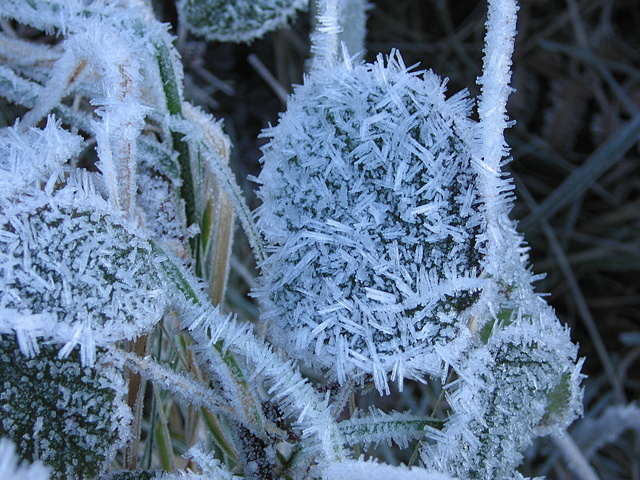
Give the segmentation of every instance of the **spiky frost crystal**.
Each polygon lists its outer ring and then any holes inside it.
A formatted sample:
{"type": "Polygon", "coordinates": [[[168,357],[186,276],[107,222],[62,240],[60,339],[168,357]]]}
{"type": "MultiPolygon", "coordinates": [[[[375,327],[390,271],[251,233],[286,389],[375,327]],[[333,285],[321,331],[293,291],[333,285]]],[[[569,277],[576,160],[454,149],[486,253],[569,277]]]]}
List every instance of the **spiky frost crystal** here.
{"type": "Polygon", "coordinates": [[[0,341],[0,437],[8,437],[15,443],[19,457],[27,462],[40,461],[53,469],[51,479],[94,478],[111,462],[126,436],[130,415],[123,401],[124,391],[124,382],[114,371],[103,365],[88,367],[81,364],[77,348],[65,359],[58,358],[57,348],[48,345],[43,347],[37,356],[30,359],[21,353],[14,338],[9,335],[2,335],[0,341]]]}
{"type": "Polygon", "coordinates": [[[375,64],[342,65],[323,71],[315,70],[295,92],[279,124],[267,132],[271,140],[264,150],[258,223],[273,253],[262,266],[262,289],[257,293],[264,302],[272,340],[293,356],[329,370],[330,375],[341,382],[363,372],[372,375],[379,389],[386,389],[387,373],[400,379],[440,373],[442,361],[435,353],[436,347],[455,341],[468,319],[464,313],[476,300],[480,257],[476,237],[483,230],[483,218],[478,212],[470,147],[473,123],[468,119],[470,102],[463,93],[445,99],[445,82],[433,73],[407,70],[398,54],[384,61],[380,56],[375,64]]]}
{"type": "Polygon", "coordinates": [[[452,411],[442,431],[429,431],[435,444],[426,443],[421,455],[427,468],[465,479],[513,479],[523,451],[535,436],[564,428],[581,412],[580,378],[576,350],[550,307],[533,291],[534,276],[527,267],[527,250],[510,217],[512,183],[482,158],[481,127],[468,119],[469,103],[463,93],[445,100],[443,81],[431,72],[410,72],[397,55],[369,66],[345,64],[315,70],[295,92],[278,126],[267,132],[271,140],[264,150],[264,167],[260,177],[258,222],[272,253],[262,265],[262,283],[257,295],[264,301],[271,340],[302,361],[323,369],[340,382],[371,376],[379,390],[386,391],[388,379],[436,377],[445,384],[445,366],[451,366],[455,380],[444,387],[452,411]]]}
{"type": "Polygon", "coordinates": [[[47,191],[52,191],[57,182],[59,182],[64,171],[64,164],[80,152],[83,140],[81,136],[73,134],[63,129],[53,117],[49,117],[46,125],[43,129],[35,128],[23,130],[19,123],[12,127],[0,129],[0,211],[15,201],[15,197],[28,188],[41,188],[47,191]]]}
{"type": "Polygon", "coordinates": [[[289,19],[295,15],[297,10],[305,8],[309,0],[183,0],[178,3],[178,10],[181,16],[181,21],[194,33],[205,36],[209,40],[239,42],[248,42],[260,37],[268,32],[285,25],[289,19]]]}
{"type": "Polygon", "coordinates": [[[15,451],[15,446],[9,439],[0,439],[0,478],[14,480],[49,480],[49,469],[39,462],[28,464],[21,462],[15,451]]]}
{"type": "Polygon", "coordinates": [[[142,237],[85,183],[85,186],[72,182],[53,196],[35,190],[23,196],[19,204],[6,208],[0,216],[0,262],[3,272],[0,282],[0,333],[15,331],[19,336],[21,348],[26,354],[38,349],[23,339],[41,337],[65,344],[67,352],[76,345],[81,345],[83,362],[92,365],[95,346],[106,345],[117,340],[134,338],[161,318],[166,302],[165,294],[156,259],[150,244],[142,237]]]}
{"type": "Polygon", "coordinates": [[[423,450],[423,461],[435,471],[442,471],[463,479],[475,480],[496,479],[504,480],[520,478],[515,470],[522,460],[522,453],[531,443],[534,437],[566,428],[581,412],[582,395],[579,386],[581,361],[576,365],[576,346],[571,343],[567,331],[559,325],[550,307],[539,307],[534,315],[512,313],[494,326],[486,345],[466,352],[455,366],[459,379],[446,388],[448,401],[453,411],[443,430],[434,435],[440,441],[431,445],[426,441],[423,450]]]}

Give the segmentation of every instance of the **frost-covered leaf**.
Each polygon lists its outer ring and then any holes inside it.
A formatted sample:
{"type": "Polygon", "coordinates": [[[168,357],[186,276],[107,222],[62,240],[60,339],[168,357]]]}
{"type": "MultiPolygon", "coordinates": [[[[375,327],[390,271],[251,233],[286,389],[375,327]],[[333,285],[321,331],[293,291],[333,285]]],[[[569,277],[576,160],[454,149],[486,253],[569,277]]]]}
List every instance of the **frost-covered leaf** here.
{"type": "MultiPolygon", "coordinates": [[[[0,334],[12,331],[28,334],[32,327],[34,336],[45,337],[66,345],[63,354],[79,343],[81,347],[83,363],[92,364],[95,346],[136,337],[159,320],[164,312],[166,298],[157,259],[149,243],[92,190],[90,185],[82,175],[53,196],[43,195],[22,198],[23,202],[6,209],[0,217],[0,262],[3,272],[0,282],[0,334]],[[48,328],[27,322],[38,316],[46,317],[48,328]]],[[[21,342],[20,347],[26,352],[31,351],[21,342]]]]}
{"type": "Polygon", "coordinates": [[[365,448],[372,444],[386,444],[390,446],[393,440],[401,449],[407,448],[409,441],[422,438],[425,433],[425,428],[441,429],[444,422],[440,419],[417,415],[406,412],[392,412],[388,414],[372,408],[366,413],[357,411],[351,419],[339,423],[339,427],[346,443],[351,445],[360,444],[365,448]]]}
{"type": "Polygon", "coordinates": [[[476,290],[482,286],[479,270],[481,255],[476,239],[485,222],[479,211],[470,147],[472,124],[468,117],[470,102],[462,93],[445,100],[445,82],[431,72],[410,72],[396,53],[385,62],[381,57],[375,63],[314,71],[295,92],[278,126],[267,132],[271,139],[264,152],[259,194],[264,203],[258,210],[258,223],[273,253],[262,266],[262,286],[257,295],[267,306],[264,318],[269,324],[271,339],[294,357],[329,370],[329,375],[341,382],[364,373],[372,375],[379,390],[386,390],[387,374],[400,380],[442,373],[442,364],[433,347],[454,342],[469,319],[463,312],[477,300],[476,290]]]}
{"type": "Polygon", "coordinates": [[[70,478],[91,478],[99,475],[113,459],[118,448],[122,446],[128,432],[130,413],[123,401],[125,389],[124,382],[115,371],[100,363],[93,367],[82,366],[77,348],[65,359],[58,358],[56,347],[43,345],[38,355],[28,359],[21,353],[13,335],[3,335],[0,341],[0,407],[0,437],[8,437],[16,444],[18,455],[27,462],[40,461],[53,469],[52,478],[62,480],[70,478]]]}
{"type": "Polygon", "coordinates": [[[398,480],[456,480],[455,478],[443,473],[430,472],[422,468],[415,467],[409,468],[405,466],[394,466],[376,463],[371,461],[358,461],[350,460],[345,462],[335,463],[329,466],[325,471],[323,477],[326,480],[344,479],[355,480],[387,480],[391,479],[398,480]]]}
{"type": "Polygon", "coordinates": [[[178,4],[178,9],[182,21],[192,33],[204,36],[209,40],[239,42],[248,42],[260,37],[269,32],[287,24],[297,11],[306,8],[309,0],[181,0],[178,4]]]}
{"type": "MultiPolygon", "coordinates": [[[[523,241],[510,217],[512,182],[501,171],[507,151],[503,136],[512,36],[494,53],[500,64],[486,66],[480,125],[469,120],[469,102],[463,94],[444,99],[444,82],[431,72],[410,72],[397,55],[372,65],[327,63],[323,68],[315,68],[290,99],[287,111],[267,134],[271,139],[264,152],[259,194],[264,204],[256,211],[271,254],[262,264],[261,286],[256,293],[265,306],[264,318],[272,341],[306,364],[328,371],[330,378],[343,382],[370,375],[379,390],[386,391],[388,379],[435,377],[444,382],[446,365],[451,367],[456,380],[446,387],[452,412],[443,430],[426,426],[436,444],[423,448],[423,462],[434,472],[446,472],[467,479],[518,478],[515,469],[532,437],[565,428],[581,411],[579,361],[576,365],[576,349],[550,307],[534,292],[523,241]]],[[[488,25],[509,24],[487,36],[495,39],[514,32],[515,10],[513,2],[495,2],[488,25]]],[[[328,17],[322,28],[335,28],[328,17]]],[[[336,56],[330,47],[326,57],[336,56]]],[[[487,49],[488,62],[495,58],[487,49]]]]}
{"type": "Polygon", "coordinates": [[[0,441],[0,478],[8,480],[49,480],[51,471],[40,462],[29,464],[20,461],[20,459],[16,454],[15,445],[8,439],[2,438],[0,441]]]}
{"type": "Polygon", "coordinates": [[[577,347],[569,341],[568,332],[558,324],[550,307],[545,307],[536,318],[528,316],[514,320],[510,325],[497,327],[486,347],[470,351],[455,369],[460,379],[447,387],[449,404],[454,412],[441,432],[431,431],[429,436],[437,440],[436,444],[423,448],[423,461],[434,470],[447,472],[465,479],[512,479],[522,459],[522,453],[531,443],[534,437],[563,429],[582,413],[579,369],[582,363],[576,364],[577,347]],[[542,318],[546,314],[552,318],[542,318]]]}

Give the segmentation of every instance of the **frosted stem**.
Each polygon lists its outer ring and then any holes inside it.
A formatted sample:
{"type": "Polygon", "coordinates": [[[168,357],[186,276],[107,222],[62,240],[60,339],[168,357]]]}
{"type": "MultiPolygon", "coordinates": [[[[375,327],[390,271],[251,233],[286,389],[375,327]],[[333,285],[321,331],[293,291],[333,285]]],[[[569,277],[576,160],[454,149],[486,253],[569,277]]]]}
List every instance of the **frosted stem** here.
{"type": "Polygon", "coordinates": [[[479,102],[478,110],[481,124],[482,158],[487,167],[499,171],[501,160],[506,152],[506,147],[504,137],[504,131],[507,126],[506,106],[508,97],[512,90],[510,86],[512,57],[516,32],[516,13],[518,8],[515,0],[489,0],[488,17],[486,24],[486,30],[482,76],[478,78],[477,83],[482,86],[482,93],[479,102]]]}
{"type": "Polygon", "coordinates": [[[560,434],[554,434],[552,438],[555,444],[559,447],[564,458],[571,472],[574,473],[577,478],[584,480],[599,480],[598,476],[588,462],[568,433],[565,431],[560,434]]]}
{"type": "Polygon", "coordinates": [[[208,116],[186,103],[183,105],[185,118],[191,122],[188,126],[189,130],[187,139],[197,142],[202,149],[202,153],[205,160],[205,167],[217,177],[220,186],[232,203],[250,245],[258,262],[263,262],[266,258],[262,237],[255,225],[251,211],[246,202],[243,194],[235,179],[235,175],[228,164],[220,153],[220,142],[222,142],[222,132],[208,116]],[[219,135],[214,131],[219,130],[219,135]]]}
{"type": "Polygon", "coordinates": [[[339,56],[339,48],[340,44],[339,35],[343,31],[339,20],[340,8],[338,0],[316,0],[317,12],[315,30],[311,36],[313,58],[311,70],[329,66],[330,67],[335,65],[339,56]]]}
{"type": "Polygon", "coordinates": [[[516,13],[518,9],[516,0],[488,0],[488,6],[483,65],[483,73],[477,80],[482,92],[478,103],[480,152],[480,166],[479,185],[486,210],[489,257],[499,256],[497,239],[502,237],[499,219],[506,210],[501,208],[504,198],[504,182],[501,178],[502,159],[509,153],[504,136],[504,131],[507,126],[506,106],[508,97],[512,90],[510,86],[512,57],[516,32],[516,13]]]}
{"type": "Polygon", "coordinates": [[[147,379],[151,380],[156,384],[172,392],[178,393],[187,401],[191,404],[199,406],[203,406],[213,412],[229,414],[229,408],[220,402],[213,391],[203,386],[195,380],[177,372],[161,364],[150,357],[143,357],[123,350],[115,349],[111,353],[117,358],[126,361],[127,366],[147,379]]]}

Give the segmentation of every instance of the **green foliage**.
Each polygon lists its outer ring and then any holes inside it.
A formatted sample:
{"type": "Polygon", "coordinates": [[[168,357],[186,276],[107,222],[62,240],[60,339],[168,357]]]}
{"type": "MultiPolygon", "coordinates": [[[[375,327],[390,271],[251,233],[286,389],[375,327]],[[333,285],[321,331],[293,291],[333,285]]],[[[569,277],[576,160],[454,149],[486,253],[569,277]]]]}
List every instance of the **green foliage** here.
{"type": "Polygon", "coordinates": [[[240,42],[249,42],[276,28],[286,25],[288,20],[300,9],[304,8],[309,0],[181,0],[178,4],[178,9],[181,15],[181,20],[193,33],[204,36],[209,40],[240,42]]]}
{"type": "Polygon", "coordinates": [[[36,356],[28,358],[21,353],[14,338],[3,336],[0,343],[0,437],[7,437],[14,441],[20,458],[30,463],[39,460],[53,469],[52,478],[58,480],[94,478],[110,464],[127,435],[127,424],[130,420],[123,403],[124,383],[111,368],[103,365],[82,366],[77,348],[66,359],[60,359],[54,346],[44,345],[36,356]]]}

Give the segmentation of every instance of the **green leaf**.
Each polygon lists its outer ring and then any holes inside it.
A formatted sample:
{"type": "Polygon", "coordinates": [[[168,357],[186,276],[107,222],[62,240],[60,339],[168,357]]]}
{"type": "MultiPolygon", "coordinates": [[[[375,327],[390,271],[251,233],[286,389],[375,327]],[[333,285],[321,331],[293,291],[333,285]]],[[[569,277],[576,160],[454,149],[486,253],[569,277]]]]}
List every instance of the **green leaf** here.
{"type": "Polygon", "coordinates": [[[289,19],[295,15],[296,11],[305,8],[308,2],[307,0],[182,0],[177,5],[181,20],[189,30],[198,35],[204,36],[209,40],[231,42],[249,42],[264,35],[268,32],[286,25],[289,19]]]}
{"type": "Polygon", "coordinates": [[[33,358],[28,358],[21,354],[14,338],[6,336],[0,342],[0,424],[0,437],[8,437],[15,443],[19,455],[24,461],[31,462],[39,460],[53,469],[52,479],[66,480],[72,478],[92,478],[100,474],[112,461],[118,448],[122,446],[129,419],[123,417],[126,407],[120,394],[124,388],[124,383],[115,373],[100,366],[92,368],[81,365],[77,348],[65,360],[57,357],[58,348],[50,345],[42,346],[40,353],[33,358]]]}

